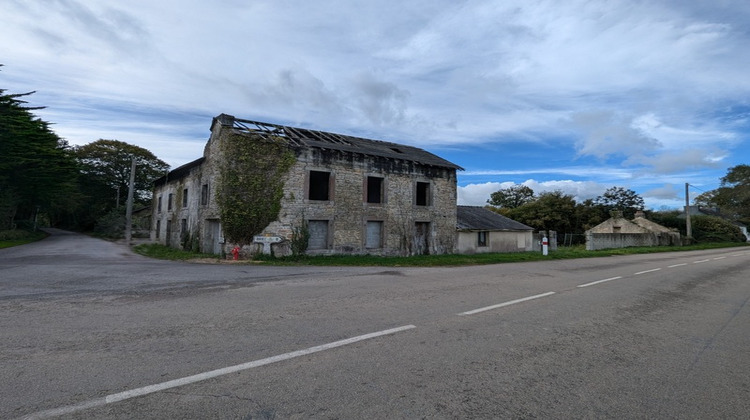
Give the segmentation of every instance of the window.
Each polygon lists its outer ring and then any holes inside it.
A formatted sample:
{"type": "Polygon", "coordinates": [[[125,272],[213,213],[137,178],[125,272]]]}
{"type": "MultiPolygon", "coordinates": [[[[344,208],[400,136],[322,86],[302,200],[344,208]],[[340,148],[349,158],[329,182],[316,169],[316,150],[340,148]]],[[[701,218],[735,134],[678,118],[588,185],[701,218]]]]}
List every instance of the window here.
{"type": "Polygon", "coordinates": [[[384,179],[381,177],[367,176],[366,193],[366,203],[383,203],[383,189],[384,179]]]}
{"type": "Polygon", "coordinates": [[[173,202],[173,194],[170,193],[168,196],[167,210],[170,211],[172,210],[173,202]]]}
{"type": "Polygon", "coordinates": [[[478,240],[477,245],[480,247],[485,247],[487,246],[487,242],[488,232],[486,231],[480,231],[477,236],[478,240]]]}
{"type": "Polygon", "coordinates": [[[309,176],[309,191],[308,198],[311,200],[326,201],[330,200],[330,172],[314,171],[310,171],[309,176]]]}
{"type": "Polygon", "coordinates": [[[162,197],[160,196],[158,197],[157,212],[160,213],[161,213],[162,209],[162,197]]]}
{"type": "Polygon", "coordinates": [[[181,219],[180,222],[180,233],[183,234],[187,233],[187,220],[185,219],[181,219]]]}
{"type": "Polygon", "coordinates": [[[208,184],[203,184],[201,188],[201,200],[200,202],[202,206],[204,206],[208,204],[209,193],[208,184]]]}
{"type": "Polygon", "coordinates": [[[329,224],[327,220],[310,220],[308,223],[309,238],[308,243],[308,249],[312,250],[321,249],[328,249],[328,228],[329,224]]]}
{"type": "Polygon", "coordinates": [[[185,208],[188,206],[188,190],[186,187],[183,191],[182,202],[182,207],[185,208]]]}
{"type": "Polygon", "coordinates": [[[382,248],[383,226],[383,221],[368,221],[366,225],[365,248],[369,249],[382,248]]]}
{"type": "Polygon", "coordinates": [[[427,182],[416,182],[416,195],[415,202],[417,206],[426,206],[430,205],[430,193],[429,195],[430,184],[427,182]]]}
{"type": "Polygon", "coordinates": [[[162,221],[158,220],[157,219],[156,224],[155,238],[158,239],[160,238],[161,222],[162,221]]]}

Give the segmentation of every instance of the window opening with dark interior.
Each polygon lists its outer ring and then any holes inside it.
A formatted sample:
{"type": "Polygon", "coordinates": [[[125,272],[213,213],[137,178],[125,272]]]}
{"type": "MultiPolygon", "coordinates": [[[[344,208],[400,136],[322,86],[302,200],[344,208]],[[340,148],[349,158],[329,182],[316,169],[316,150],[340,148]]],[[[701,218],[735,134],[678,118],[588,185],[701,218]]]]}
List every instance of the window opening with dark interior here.
{"type": "Polygon", "coordinates": [[[429,183],[425,182],[417,182],[416,187],[416,206],[425,206],[429,205],[429,183]]]}
{"type": "Polygon", "coordinates": [[[369,176],[367,179],[367,203],[383,203],[383,178],[379,177],[375,177],[369,176]]]}
{"type": "Polygon", "coordinates": [[[330,172],[314,171],[310,171],[309,182],[309,199],[311,200],[328,201],[330,194],[330,172]]]}

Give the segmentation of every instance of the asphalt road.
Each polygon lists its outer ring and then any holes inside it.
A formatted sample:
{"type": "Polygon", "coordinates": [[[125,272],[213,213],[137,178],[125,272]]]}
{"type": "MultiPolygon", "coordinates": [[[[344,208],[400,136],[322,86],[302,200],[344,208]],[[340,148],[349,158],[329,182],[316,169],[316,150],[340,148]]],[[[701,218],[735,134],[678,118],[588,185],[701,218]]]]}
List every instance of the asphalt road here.
{"type": "Polygon", "coordinates": [[[746,248],[457,268],[325,268],[195,264],[154,261],[132,254],[127,247],[55,230],[55,235],[41,242],[0,251],[0,418],[148,419],[429,418],[748,418],[750,411],[750,251],[746,248]]]}

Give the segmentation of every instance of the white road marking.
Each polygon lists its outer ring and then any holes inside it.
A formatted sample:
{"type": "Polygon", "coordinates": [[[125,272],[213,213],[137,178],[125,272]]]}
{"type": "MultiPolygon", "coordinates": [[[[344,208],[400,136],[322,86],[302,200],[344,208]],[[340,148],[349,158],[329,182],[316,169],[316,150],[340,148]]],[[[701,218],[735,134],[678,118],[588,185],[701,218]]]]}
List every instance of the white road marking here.
{"type": "Polygon", "coordinates": [[[337,341],[296,351],[207,372],[148,386],[105,396],[73,405],[47,410],[27,415],[21,418],[27,420],[45,419],[64,415],[153,393],[168,389],[182,386],[233,373],[254,368],[335,348],[378,337],[416,328],[414,325],[406,325],[401,327],[380,331],[337,341]]]}
{"type": "Polygon", "coordinates": [[[716,257],[712,259],[714,260],[719,260],[727,258],[726,256],[719,256],[721,257],[716,257]]]}
{"type": "Polygon", "coordinates": [[[536,299],[548,296],[555,294],[555,292],[548,292],[541,294],[527,297],[490,306],[469,311],[457,314],[460,315],[470,315],[499,308],[530,300],[536,299]]]}
{"type": "Polygon", "coordinates": [[[679,263],[681,264],[676,264],[668,266],[668,268],[673,268],[682,266],[686,266],[688,264],[686,263],[679,263]]]}
{"type": "Polygon", "coordinates": [[[694,264],[705,263],[703,262],[708,262],[711,260],[707,259],[702,260],[694,261],[693,262],[694,264]]]}
{"type": "Polygon", "coordinates": [[[606,282],[614,280],[620,279],[623,277],[621,276],[616,276],[618,277],[614,277],[596,281],[584,284],[578,285],[579,288],[591,286],[597,284],[606,282]]]}
{"type": "Polygon", "coordinates": [[[662,269],[660,268],[655,268],[657,269],[652,269],[638,272],[634,273],[634,275],[638,275],[652,272],[659,271],[662,269]]]}

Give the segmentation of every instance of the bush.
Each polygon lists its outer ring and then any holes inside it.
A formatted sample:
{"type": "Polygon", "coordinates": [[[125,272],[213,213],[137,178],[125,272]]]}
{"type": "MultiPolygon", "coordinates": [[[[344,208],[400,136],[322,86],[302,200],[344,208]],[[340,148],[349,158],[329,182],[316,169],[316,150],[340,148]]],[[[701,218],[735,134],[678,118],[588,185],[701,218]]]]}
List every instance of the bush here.
{"type": "Polygon", "coordinates": [[[102,237],[116,239],[123,238],[125,230],[125,216],[121,210],[115,209],[106,214],[98,219],[94,229],[94,233],[102,237]]]}
{"type": "Polygon", "coordinates": [[[0,231],[0,241],[8,241],[21,240],[29,238],[32,234],[28,231],[20,229],[16,229],[12,230],[4,230],[0,231]]]}
{"type": "Polygon", "coordinates": [[[720,242],[746,242],[746,237],[742,233],[739,227],[728,221],[717,217],[707,216],[692,216],[691,222],[693,233],[693,237],[697,243],[720,242]]]}

